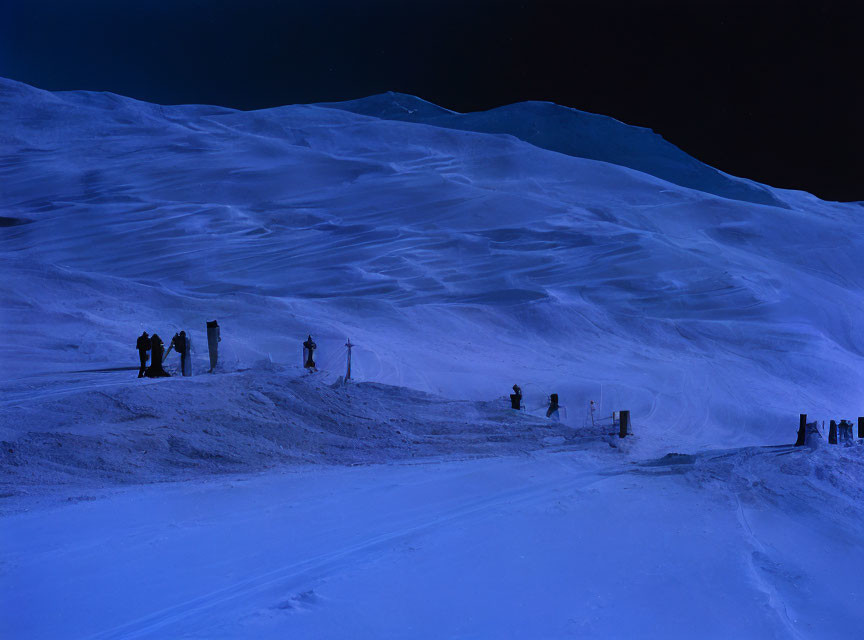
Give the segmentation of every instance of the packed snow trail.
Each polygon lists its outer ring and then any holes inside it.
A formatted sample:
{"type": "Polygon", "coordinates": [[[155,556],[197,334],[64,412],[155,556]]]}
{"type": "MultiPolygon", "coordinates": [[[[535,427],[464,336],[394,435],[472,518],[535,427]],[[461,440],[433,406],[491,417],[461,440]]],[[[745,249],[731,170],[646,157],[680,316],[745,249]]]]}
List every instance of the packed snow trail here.
{"type": "Polygon", "coordinates": [[[673,456],[635,465],[618,456],[562,452],[479,460],[341,468],[313,468],[112,491],[110,496],[4,518],[2,532],[4,578],[0,600],[0,636],[14,638],[345,638],[447,637],[714,638],[836,638],[864,623],[860,570],[864,551],[855,538],[864,532],[859,503],[854,510],[828,505],[803,507],[798,490],[808,453],[787,448],[673,456]],[[761,486],[739,484],[748,473],[759,473],[761,486]],[[841,539],[830,526],[840,520],[849,527],[841,539]],[[740,498],[729,500],[730,486],[740,498]]]}

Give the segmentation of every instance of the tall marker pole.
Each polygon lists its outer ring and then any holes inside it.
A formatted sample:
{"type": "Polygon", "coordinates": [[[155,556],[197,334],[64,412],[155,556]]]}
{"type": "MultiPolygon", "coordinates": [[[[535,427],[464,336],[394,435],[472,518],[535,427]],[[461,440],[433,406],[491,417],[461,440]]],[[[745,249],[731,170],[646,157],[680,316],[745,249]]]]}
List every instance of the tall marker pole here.
{"type": "Polygon", "coordinates": [[[799,428],[796,441],[795,446],[803,446],[806,442],[806,426],[807,414],[799,414],[799,428]]]}
{"type": "Polygon", "coordinates": [[[347,370],[345,380],[351,379],[351,372],[352,352],[351,350],[354,345],[350,342],[350,337],[345,344],[347,348],[347,370]]]}

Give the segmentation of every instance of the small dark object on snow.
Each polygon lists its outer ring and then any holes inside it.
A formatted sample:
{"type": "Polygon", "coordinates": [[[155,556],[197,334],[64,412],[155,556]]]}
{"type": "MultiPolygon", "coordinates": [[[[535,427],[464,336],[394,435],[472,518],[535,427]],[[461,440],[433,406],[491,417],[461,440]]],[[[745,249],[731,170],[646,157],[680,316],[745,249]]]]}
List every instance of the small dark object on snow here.
{"type": "Polygon", "coordinates": [[[806,441],[806,424],[807,414],[799,414],[799,429],[797,434],[797,438],[795,446],[803,446],[806,441]]]}
{"type": "Polygon", "coordinates": [[[217,321],[207,321],[206,325],[207,329],[207,335],[210,365],[209,373],[213,373],[218,361],[218,343],[221,342],[220,328],[217,321]]]}
{"type": "Polygon", "coordinates": [[[138,378],[144,377],[147,366],[148,352],[151,348],[151,340],[146,331],[137,338],[136,347],[139,353],[140,366],[138,378]]]}
{"type": "Polygon", "coordinates": [[[835,420],[830,420],[829,440],[829,444],[837,444],[837,424],[835,420]]]}
{"type": "Polygon", "coordinates": [[[858,438],[864,438],[864,417],[858,417],[858,438]]]}
{"type": "Polygon", "coordinates": [[[518,385],[514,383],[513,387],[514,393],[510,394],[511,404],[512,409],[517,410],[521,410],[522,391],[518,385]]]}
{"type": "Polygon", "coordinates": [[[164,344],[158,334],[154,333],[151,339],[151,364],[145,371],[145,376],[150,378],[163,377],[171,377],[163,368],[164,350],[164,344]]]}
{"type": "Polygon", "coordinates": [[[554,393],[550,395],[550,403],[546,415],[547,418],[554,416],[557,421],[558,417],[559,403],[558,393],[554,393]]]}
{"type": "Polygon", "coordinates": [[[621,410],[619,413],[619,437],[623,438],[633,433],[630,429],[630,410],[621,410]]]}
{"type": "Polygon", "coordinates": [[[348,338],[345,345],[347,349],[347,369],[345,379],[346,381],[351,379],[352,352],[352,349],[355,345],[351,343],[350,338],[348,338]]]}
{"type": "Polygon", "coordinates": [[[314,350],[318,347],[309,334],[307,340],[303,342],[304,352],[304,368],[309,369],[316,370],[316,365],[314,361],[314,350]]]}

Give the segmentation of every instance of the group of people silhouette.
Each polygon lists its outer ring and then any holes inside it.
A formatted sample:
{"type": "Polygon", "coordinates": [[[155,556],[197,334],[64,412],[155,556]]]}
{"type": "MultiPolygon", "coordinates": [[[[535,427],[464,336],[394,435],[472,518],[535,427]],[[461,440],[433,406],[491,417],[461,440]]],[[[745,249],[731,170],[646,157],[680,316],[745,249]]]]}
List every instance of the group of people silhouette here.
{"type": "MultiPolygon", "coordinates": [[[[180,355],[180,371],[183,376],[192,376],[191,365],[191,338],[183,331],[176,332],[166,351],[163,340],[155,332],[151,337],[145,330],[137,339],[136,345],[139,355],[140,364],[138,377],[158,378],[172,375],[163,366],[172,349],[180,355]]],[[[221,341],[220,328],[216,320],[206,322],[207,337],[210,365],[209,373],[214,373],[218,360],[218,345],[221,341]]],[[[310,334],[303,344],[304,352],[304,367],[310,371],[318,371],[314,359],[314,352],[317,346],[310,334]]]]}
{"type": "MultiPolygon", "coordinates": [[[[190,351],[191,341],[183,330],[175,334],[166,352],[162,339],[155,333],[151,336],[145,331],[138,338],[136,344],[140,359],[139,378],[147,377],[152,378],[171,376],[163,367],[166,358],[173,348],[180,356],[180,371],[183,376],[191,375],[190,351]]],[[[208,346],[210,354],[211,374],[214,370],[217,362],[218,344],[221,340],[220,329],[216,321],[207,321],[208,346]]],[[[310,333],[303,343],[303,367],[311,373],[318,370],[313,356],[317,346],[310,333]]],[[[559,403],[558,394],[551,394],[546,414],[547,418],[558,420],[559,403]]],[[[522,410],[523,393],[520,387],[514,383],[513,392],[510,396],[512,408],[516,410],[522,410]]],[[[350,378],[351,374],[350,353],[353,346],[349,341],[345,344],[348,349],[348,368],[346,378],[350,378]]]]}
{"type": "Polygon", "coordinates": [[[184,330],[176,333],[172,339],[166,352],[162,339],[155,333],[151,336],[145,331],[137,338],[136,347],[139,353],[140,366],[138,377],[143,378],[171,377],[164,367],[165,359],[172,349],[180,355],[180,369],[182,375],[190,375],[189,368],[189,341],[184,330]],[[150,362],[148,366],[148,353],[150,362]]]}

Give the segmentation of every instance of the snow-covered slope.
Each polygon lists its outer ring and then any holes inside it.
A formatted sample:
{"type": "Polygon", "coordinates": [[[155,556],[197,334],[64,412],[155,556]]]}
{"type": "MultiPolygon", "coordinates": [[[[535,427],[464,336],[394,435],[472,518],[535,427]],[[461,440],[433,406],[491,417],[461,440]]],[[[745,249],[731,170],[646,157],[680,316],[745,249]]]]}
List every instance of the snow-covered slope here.
{"type": "MultiPolygon", "coordinates": [[[[364,114],[314,105],[244,113],[217,107],[152,105],[109,94],[44,92],[10,80],[0,85],[0,637],[381,638],[845,638],[862,628],[862,445],[791,447],[800,410],[817,420],[862,414],[863,209],[725,177],[699,190],[672,179],[690,162],[642,131],[541,105],[505,107],[510,136],[393,119],[386,109],[364,114]],[[195,372],[208,368],[204,324],[215,317],[223,329],[218,375],[137,380],[134,341],[141,331],[191,334],[195,372]],[[318,343],[319,373],[301,378],[300,343],[310,331],[318,343]],[[631,409],[636,437],[610,437],[610,412],[631,409]],[[564,425],[545,419],[543,402],[548,392],[560,393],[564,425]],[[505,397],[514,381],[524,387],[528,413],[511,412],[505,397]],[[354,384],[340,384],[346,337],[354,343],[354,384]],[[577,156],[580,145],[606,153],[600,160],[577,156]],[[527,124],[533,108],[554,113],[527,124]],[[586,410],[597,401],[596,428],[586,410]]],[[[423,102],[423,118],[464,118],[423,102]]]]}
{"type": "MultiPolygon", "coordinates": [[[[295,365],[306,333],[315,334],[323,367],[341,374],[345,337],[356,343],[355,371],[359,378],[474,400],[501,397],[517,381],[539,402],[546,393],[559,392],[570,424],[583,425],[592,398],[603,415],[629,408],[639,432],[681,448],[699,444],[783,442],[793,437],[801,410],[819,419],[861,413],[864,259],[860,206],[823,202],[807,194],[757,187],[783,206],[769,206],[686,188],[625,166],[551,151],[518,138],[379,118],[319,106],[291,106],[247,113],[207,106],[157,106],[113,95],[83,92],[50,93],[4,79],[0,84],[0,265],[2,402],[19,404],[41,395],[95,387],[135,373],[93,371],[137,364],[133,340],[143,330],[169,336],[182,327],[192,334],[196,370],[206,368],[204,322],[217,317],[222,325],[224,370],[249,367],[262,360],[295,365]]],[[[586,125],[584,133],[599,148],[608,132],[615,147],[645,157],[645,132],[615,123],[616,133],[586,125]]],[[[577,140],[580,117],[573,116],[560,138],[577,140]]]]}
{"type": "Polygon", "coordinates": [[[735,200],[785,207],[783,200],[769,188],[749,180],[730,176],[693,158],[649,129],[627,125],[607,116],[589,113],[547,102],[533,101],[508,105],[482,112],[458,113],[447,110],[410,95],[390,92],[356,100],[320,105],[384,119],[423,123],[460,130],[512,135],[535,146],[572,156],[598,160],[632,168],[661,178],[678,185],[735,200]]]}

